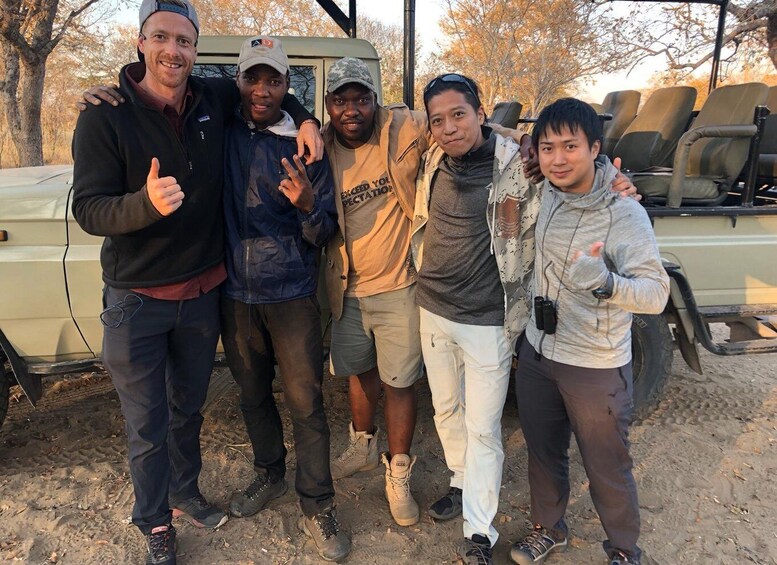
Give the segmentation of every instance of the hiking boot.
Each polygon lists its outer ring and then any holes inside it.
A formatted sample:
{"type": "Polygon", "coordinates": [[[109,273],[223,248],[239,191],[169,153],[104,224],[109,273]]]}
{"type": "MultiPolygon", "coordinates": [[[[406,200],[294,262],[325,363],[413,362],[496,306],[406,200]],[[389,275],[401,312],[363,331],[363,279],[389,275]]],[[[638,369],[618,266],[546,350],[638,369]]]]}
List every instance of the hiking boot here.
{"type": "Polygon", "coordinates": [[[154,527],[146,537],[148,552],[146,559],[146,565],[176,565],[176,529],[170,524],[154,527]]]}
{"type": "Polygon", "coordinates": [[[258,470],[254,479],[244,491],[233,494],[231,498],[229,508],[229,512],[236,517],[247,517],[255,514],[264,508],[269,501],[280,497],[286,493],[289,487],[283,476],[273,482],[265,469],[258,470]]]}
{"type": "Polygon", "coordinates": [[[630,556],[621,550],[615,550],[610,559],[609,565],[640,565],[640,559],[634,556],[630,556]]]}
{"type": "Polygon", "coordinates": [[[188,521],[196,527],[201,528],[215,529],[221,526],[227,522],[228,518],[227,514],[208,502],[201,494],[199,494],[188,499],[177,501],[171,503],[174,518],[180,517],[188,521]]]}
{"type": "Polygon", "coordinates": [[[334,505],[310,518],[304,515],[300,518],[299,525],[300,529],[313,539],[320,557],[326,561],[339,561],[347,556],[351,548],[351,541],[349,533],[343,530],[337,520],[334,505]]]}
{"type": "Polygon", "coordinates": [[[353,475],[358,472],[371,470],[376,468],[379,464],[379,456],[377,448],[379,430],[376,426],[374,433],[360,432],[355,431],[352,422],[349,425],[350,443],[343,453],[338,456],[335,460],[331,462],[331,471],[332,479],[335,480],[353,475]]]}
{"type": "Polygon", "coordinates": [[[491,544],[489,539],[485,536],[480,534],[475,534],[470,538],[465,538],[463,548],[460,552],[459,556],[465,565],[490,565],[494,564],[491,544]]]}
{"type": "Polygon", "coordinates": [[[428,512],[432,517],[438,520],[449,520],[456,517],[462,513],[462,489],[455,487],[450,487],[447,493],[441,498],[431,505],[428,512]]]}
{"type": "Polygon", "coordinates": [[[418,523],[420,516],[419,506],[412,496],[410,488],[410,480],[412,468],[416,461],[416,457],[411,457],[406,454],[395,454],[389,462],[388,453],[382,453],[381,459],[386,468],[385,479],[385,493],[393,519],[399,526],[408,526],[418,523]]]}
{"type": "Polygon", "coordinates": [[[513,563],[520,565],[531,565],[544,563],[548,555],[552,552],[566,550],[567,546],[567,537],[557,540],[550,531],[538,524],[532,530],[522,541],[514,543],[510,551],[510,558],[513,563]]]}

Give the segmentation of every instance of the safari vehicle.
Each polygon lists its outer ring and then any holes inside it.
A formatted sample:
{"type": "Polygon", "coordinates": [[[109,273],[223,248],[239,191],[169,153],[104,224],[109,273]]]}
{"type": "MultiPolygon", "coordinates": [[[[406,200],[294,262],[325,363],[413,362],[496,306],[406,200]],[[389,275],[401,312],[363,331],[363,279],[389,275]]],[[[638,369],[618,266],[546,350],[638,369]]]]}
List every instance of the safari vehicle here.
{"type": "Polygon", "coordinates": [[[767,103],[777,111],[777,87],[768,88],[758,83],[724,86],[712,91],[697,117],[691,114],[694,94],[679,86],[654,93],[616,144],[610,155],[621,158],[639,192],[647,198],[646,206],[654,228],[661,255],[671,279],[671,293],[665,312],[660,316],[634,315],[633,330],[634,399],[638,414],[645,415],[659,395],[670,371],[675,344],[686,362],[695,372],[702,373],[697,345],[719,355],[777,352],[777,174],[767,166],[773,160],[770,152],[777,141],[777,115],[768,115],[767,103]],[[715,341],[709,324],[725,323],[729,329],[728,339],[715,341]]]}
{"type": "MultiPolygon", "coordinates": [[[[0,426],[8,410],[9,386],[19,384],[33,406],[42,396],[42,376],[85,371],[100,365],[102,330],[100,321],[102,285],[99,255],[102,239],[85,233],[72,217],[72,165],[60,165],[0,170],[0,426]]],[[[304,106],[323,122],[325,117],[324,100],[326,77],[332,63],[345,56],[354,56],[367,61],[381,97],[379,58],[373,46],[364,40],[348,38],[315,38],[281,37],[291,65],[291,87],[304,106]]],[[[238,54],[244,37],[232,36],[211,37],[201,36],[199,43],[199,54],[193,71],[195,75],[224,77],[234,80],[238,54]]]]}

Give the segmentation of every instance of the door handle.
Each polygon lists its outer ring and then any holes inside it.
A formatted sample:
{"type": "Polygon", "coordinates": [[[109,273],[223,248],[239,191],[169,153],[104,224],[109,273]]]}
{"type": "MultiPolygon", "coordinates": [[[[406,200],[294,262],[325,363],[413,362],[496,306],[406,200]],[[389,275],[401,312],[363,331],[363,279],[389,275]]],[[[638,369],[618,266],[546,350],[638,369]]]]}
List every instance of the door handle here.
{"type": "Polygon", "coordinates": [[[3,242],[8,240],[8,234],[6,230],[0,230],[0,242],[3,242]]]}

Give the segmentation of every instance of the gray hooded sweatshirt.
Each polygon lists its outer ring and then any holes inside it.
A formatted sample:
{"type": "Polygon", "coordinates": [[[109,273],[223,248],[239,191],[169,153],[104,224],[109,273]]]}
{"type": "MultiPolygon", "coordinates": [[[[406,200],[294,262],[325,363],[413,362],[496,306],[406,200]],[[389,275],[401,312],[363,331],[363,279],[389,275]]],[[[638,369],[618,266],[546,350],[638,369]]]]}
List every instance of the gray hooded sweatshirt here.
{"type": "Polygon", "coordinates": [[[536,229],[536,255],[532,295],[545,297],[555,302],[558,320],[556,334],[546,334],[537,328],[533,311],[526,332],[526,337],[534,348],[548,359],[573,366],[592,368],[616,368],[631,362],[631,313],[659,314],[663,311],[669,295],[669,278],[662,266],[652,226],[644,208],[634,199],[620,197],[608,189],[618,171],[605,156],[596,160],[596,172],[592,190],[584,195],[562,192],[545,180],[544,192],[536,229]],[[604,285],[609,272],[613,273],[614,284],[612,298],[605,300],[595,298],[591,291],[604,285]],[[597,242],[604,242],[600,257],[591,256],[591,245],[597,242]],[[577,250],[585,253],[575,261],[573,257],[577,250]]]}

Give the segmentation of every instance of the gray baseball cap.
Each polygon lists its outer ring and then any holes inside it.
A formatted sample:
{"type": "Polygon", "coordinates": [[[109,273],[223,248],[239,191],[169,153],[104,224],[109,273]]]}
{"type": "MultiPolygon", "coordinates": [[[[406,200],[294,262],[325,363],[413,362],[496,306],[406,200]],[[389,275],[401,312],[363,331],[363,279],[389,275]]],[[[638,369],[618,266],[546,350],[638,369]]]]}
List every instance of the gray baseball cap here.
{"type": "Polygon", "coordinates": [[[145,22],[150,16],[157,12],[164,11],[180,14],[190,20],[198,34],[200,29],[198,17],[193,4],[187,0],[143,0],[139,10],[139,27],[141,30],[145,22]]]}
{"type": "Polygon", "coordinates": [[[244,72],[254,66],[259,65],[267,65],[273,68],[283,75],[286,75],[289,71],[289,62],[286,54],[279,39],[267,36],[259,35],[247,39],[242,45],[238,61],[238,67],[240,72],[244,72]]]}
{"type": "Polygon", "coordinates": [[[351,57],[345,57],[335,62],[330,68],[328,72],[327,83],[327,92],[334,92],[346,84],[354,83],[361,84],[376,93],[376,89],[372,77],[365,62],[357,58],[351,57]]]}

